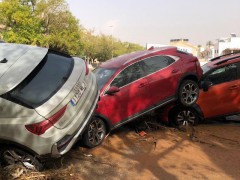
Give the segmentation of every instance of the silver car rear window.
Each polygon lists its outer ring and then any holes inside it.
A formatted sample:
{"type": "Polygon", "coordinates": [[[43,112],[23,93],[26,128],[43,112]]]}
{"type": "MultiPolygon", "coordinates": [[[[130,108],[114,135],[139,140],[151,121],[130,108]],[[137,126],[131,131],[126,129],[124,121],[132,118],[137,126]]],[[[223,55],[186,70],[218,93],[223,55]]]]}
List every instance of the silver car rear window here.
{"type": "Polygon", "coordinates": [[[67,80],[71,73],[74,65],[74,59],[70,56],[51,51],[50,50],[45,57],[35,69],[31,72],[27,78],[23,81],[15,88],[11,91],[3,95],[2,97],[14,102],[20,104],[29,108],[36,108],[41,105],[52,97],[63,85],[67,80]]]}

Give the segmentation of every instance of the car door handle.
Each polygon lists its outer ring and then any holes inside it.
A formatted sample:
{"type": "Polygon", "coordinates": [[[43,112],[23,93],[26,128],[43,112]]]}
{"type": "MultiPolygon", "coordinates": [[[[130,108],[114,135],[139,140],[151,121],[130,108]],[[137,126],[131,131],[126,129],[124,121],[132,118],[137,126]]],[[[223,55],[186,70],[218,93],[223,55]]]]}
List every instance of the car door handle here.
{"type": "Polygon", "coordinates": [[[172,73],[176,73],[180,70],[178,69],[174,69],[173,68],[172,73]]]}
{"type": "Polygon", "coordinates": [[[141,88],[145,87],[146,84],[144,83],[140,83],[142,84],[139,84],[138,88],[141,88]]]}
{"type": "Polygon", "coordinates": [[[234,85],[230,87],[229,86],[229,90],[239,89],[238,88],[240,87],[238,85],[234,85]]]}

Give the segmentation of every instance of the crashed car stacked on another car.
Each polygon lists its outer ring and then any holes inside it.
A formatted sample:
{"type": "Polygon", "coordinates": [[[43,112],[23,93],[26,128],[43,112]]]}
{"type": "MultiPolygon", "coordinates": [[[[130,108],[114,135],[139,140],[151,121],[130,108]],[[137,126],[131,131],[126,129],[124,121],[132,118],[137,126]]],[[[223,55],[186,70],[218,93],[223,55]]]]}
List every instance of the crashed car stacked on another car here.
{"type": "Polygon", "coordinates": [[[236,53],[234,54],[230,54],[217,57],[213,59],[202,67],[203,71],[203,75],[200,82],[201,88],[199,98],[196,104],[191,107],[183,107],[182,105],[174,103],[166,106],[162,111],[161,120],[167,122],[172,122],[177,125],[190,124],[194,125],[201,121],[205,119],[224,117],[231,115],[240,114],[240,53],[236,53]]]}
{"type": "Polygon", "coordinates": [[[13,164],[17,162],[23,163],[26,167],[31,168],[42,169],[41,161],[48,157],[58,157],[68,152],[73,145],[89,124],[96,105],[99,98],[99,92],[97,86],[95,77],[89,71],[87,66],[83,60],[78,58],[44,48],[17,44],[0,43],[0,160],[5,164],[13,164]]]}
{"type": "Polygon", "coordinates": [[[198,59],[192,55],[178,50],[176,47],[164,47],[162,48],[146,50],[125,55],[114,58],[104,63],[94,70],[100,90],[100,100],[93,119],[91,128],[86,130],[86,135],[85,139],[86,143],[89,147],[93,147],[99,145],[103,140],[107,132],[124,124],[148,112],[177,100],[182,104],[186,106],[192,106],[197,101],[199,92],[198,82],[202,75],[202,71],[198,59]]]}

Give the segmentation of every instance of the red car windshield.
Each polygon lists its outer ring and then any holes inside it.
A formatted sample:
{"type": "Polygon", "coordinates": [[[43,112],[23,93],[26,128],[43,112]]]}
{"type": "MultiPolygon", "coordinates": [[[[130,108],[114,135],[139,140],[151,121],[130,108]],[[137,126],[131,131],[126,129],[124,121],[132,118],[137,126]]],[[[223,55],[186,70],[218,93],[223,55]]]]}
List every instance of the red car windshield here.
{"type": "Polygon", "coordinates": [[[98,86],[100,90],[103,88],[103,87],[112,76],[116,71],[118,69],[114,68],[104,68],[98,67],[100,68],[96,68],[93,72],[95,74],[98,86]]]}

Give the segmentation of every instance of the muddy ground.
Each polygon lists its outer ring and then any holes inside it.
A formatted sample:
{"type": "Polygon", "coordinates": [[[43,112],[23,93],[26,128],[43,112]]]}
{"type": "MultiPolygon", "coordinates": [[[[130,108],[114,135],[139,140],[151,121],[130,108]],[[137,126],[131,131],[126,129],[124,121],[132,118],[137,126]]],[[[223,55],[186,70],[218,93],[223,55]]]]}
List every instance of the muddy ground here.
{"type": "Polygon", "coordinates": [[[187,128],[186,132],[177,130],[178,129],[162,126],[154,126],[145,130],[146,136],[141,136],[130,126],[125,126],[113,132],[106,139],[102,145],[96,148],[90,150],[79,146],[78,145],[65,156],[63,158],[48,164],[48,169],[41,173],[27,171],[17,167],[9,167],[1,170],[0,179],[11,179],[15,177],[19,179],[87,179],[92,180],[109,179],[142,179],[146,180],[163,179],[232,179],[239,179],[240,175],[240,122],[227,122],[210,121],[207,123],[201,124],[193,128],[187,128]]]}

